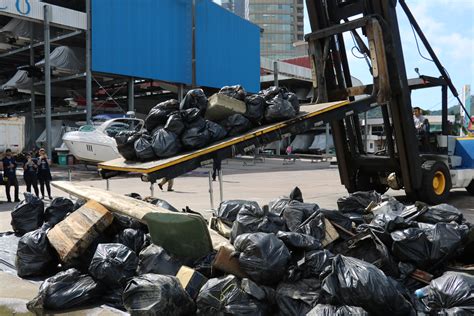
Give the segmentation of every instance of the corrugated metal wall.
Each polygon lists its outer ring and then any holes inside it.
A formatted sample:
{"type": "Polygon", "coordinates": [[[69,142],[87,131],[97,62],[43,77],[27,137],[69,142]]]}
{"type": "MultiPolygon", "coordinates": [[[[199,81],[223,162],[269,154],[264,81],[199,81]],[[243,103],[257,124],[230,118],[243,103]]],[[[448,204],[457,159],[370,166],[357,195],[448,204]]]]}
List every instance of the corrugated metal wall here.
{"type": "Polygon", "coordinates": [[[92,0],[92,70],[95,71],[151,79],[190,84],[192,77],[192,51],[190,47],[192,40],[192,8],[190,0],[92,0]]]}
{"type": "MultiPolygon", "coordinates": [[[[92,0],[92,67],[93,71],[180,83],[191,84],[192,78],[192,0],[92,0]]],[[[209,0],[196,0],[196,85],[219,88],[225,85],[242,84],[248,91],[255,92],[259,90],[260,66],[259,27],[231,13],[209,0]]]]}
{"type": "Polygon", "coordinates": [[[259,27],[235,15],[209,0],[196,0],[196,73],[197,83],[202,86],[219,87],[226,85],[242,84],[247,91],[256,92],[260,89],[260,31],[259,27]]]}

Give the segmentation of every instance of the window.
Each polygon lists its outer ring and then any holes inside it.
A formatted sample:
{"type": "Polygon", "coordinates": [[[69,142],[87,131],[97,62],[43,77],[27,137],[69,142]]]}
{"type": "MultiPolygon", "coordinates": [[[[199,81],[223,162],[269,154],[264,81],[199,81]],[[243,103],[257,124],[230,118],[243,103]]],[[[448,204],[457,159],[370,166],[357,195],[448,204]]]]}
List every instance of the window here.
{"type": "Polygon", "coordinates": [[[369,145],[369,149],[373,149],[374,148],[374,144],[371,142],[369,145]]]}

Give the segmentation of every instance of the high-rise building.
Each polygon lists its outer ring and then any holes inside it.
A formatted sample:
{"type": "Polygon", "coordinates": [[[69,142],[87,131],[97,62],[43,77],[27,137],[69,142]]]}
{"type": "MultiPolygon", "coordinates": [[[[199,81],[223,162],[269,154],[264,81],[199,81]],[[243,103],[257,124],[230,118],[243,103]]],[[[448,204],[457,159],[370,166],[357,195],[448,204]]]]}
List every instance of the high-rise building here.
{"type": "Polygon", "coordinates": [[[283,59],[300,55],[299,51],[294,47],[293,43],[303,40],[304,34],[304,5],[303,0],[246,0],[246,18],[252,22],[259,25],[263,30],[261,37],[261,56],[274,59],[283,59]]]}
{"type": "Polygon", "coordinates": [[[261,27],[263,31],[261,35],[261,56],[273,59],[284,59],[302,55],[301,48],[295,47],[294,43],[302,41],[304,36],[304,5],[303,0],[222,0],[222,6],[240,16],[245,18],[261,27]]]}
{"type": "Polygon", "coordinates": [[[245,18],[245,10],[246,0],[221,0],[221,5],[226,9],[243,18],[245,18]]]}

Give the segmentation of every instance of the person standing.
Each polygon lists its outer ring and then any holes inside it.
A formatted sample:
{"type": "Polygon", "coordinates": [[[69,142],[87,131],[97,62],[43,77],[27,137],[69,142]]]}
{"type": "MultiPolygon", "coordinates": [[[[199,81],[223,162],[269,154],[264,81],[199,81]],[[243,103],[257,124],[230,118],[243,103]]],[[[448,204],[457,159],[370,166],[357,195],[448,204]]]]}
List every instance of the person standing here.
{"type": "Polygon", "coordinates": [[[158,185],[161,190],[163,190],[163,186],[167,183],[168,183],[167,191],[174,191],[173,189],[174,179],[170,179],[164,178],[162,180],[158,185]]]}
{"type": "Polygon", "coordinates": [[[216,181],[217,175],[218,177],[220,170],[221,172],[221,162],[222,162],[220,158],[214,157],[213,160],[213,170],[212,177],[213,181],[216,181]]]}
{"type": "Polygon", "coordinates": [[[45,197],[45,191],[44,193],[45,185],[48,195],[49,199],[52,199],[50,182],[52,179],[50,168],[50,161],[48,158],[44,148],[39,149],[38,170],[38,180],[40,184],[40,189],[43,200],[45,197]]]}
{"type": "Polygon", "coordinates": [[[38,170],[37,159],[33,158],[31,152],[26,155],[27,160],[24,164],[23,169],[24,167],[24,180],[27,188],[27,192],[31,193],[31,187],[33,187],[35,194],[39,197],[38,183],[37,170],[38,170]]]}
{"type": "Polygon", "coordinates": [[[5,180],[6,190],[6,194],[8,202],[10,203],[12,202],[11,198],[10,191],[11,186],[14,186],[15,202],[19,202],[19,188],[18,181],[16,175],[16,170],[17,164],[14,157],[12,155],[11,149],[6,149],[6,154],[2,161],[3,176],[5,180]]]}

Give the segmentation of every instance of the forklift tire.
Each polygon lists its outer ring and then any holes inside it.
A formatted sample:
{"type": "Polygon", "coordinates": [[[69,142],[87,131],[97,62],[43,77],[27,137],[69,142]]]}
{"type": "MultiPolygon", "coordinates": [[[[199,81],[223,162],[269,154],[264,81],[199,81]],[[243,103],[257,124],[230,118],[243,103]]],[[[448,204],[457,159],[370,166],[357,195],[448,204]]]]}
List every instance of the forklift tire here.
{"type": "Polygon", "coordinates": [[[450,173],[448,167],[442,162],[429,160],[422,164],[422,170],[423,174],[422,187],[420,190],[420,196],[423,201],[434,205],[443,203],[447,200],[452,186],[450,173]]]}
{"type": "Polygon", "coordinates": [[[472,195],[474,195],[474,180],[472,180],[469,185],[465,188],[468,193],[472,195]]]}

